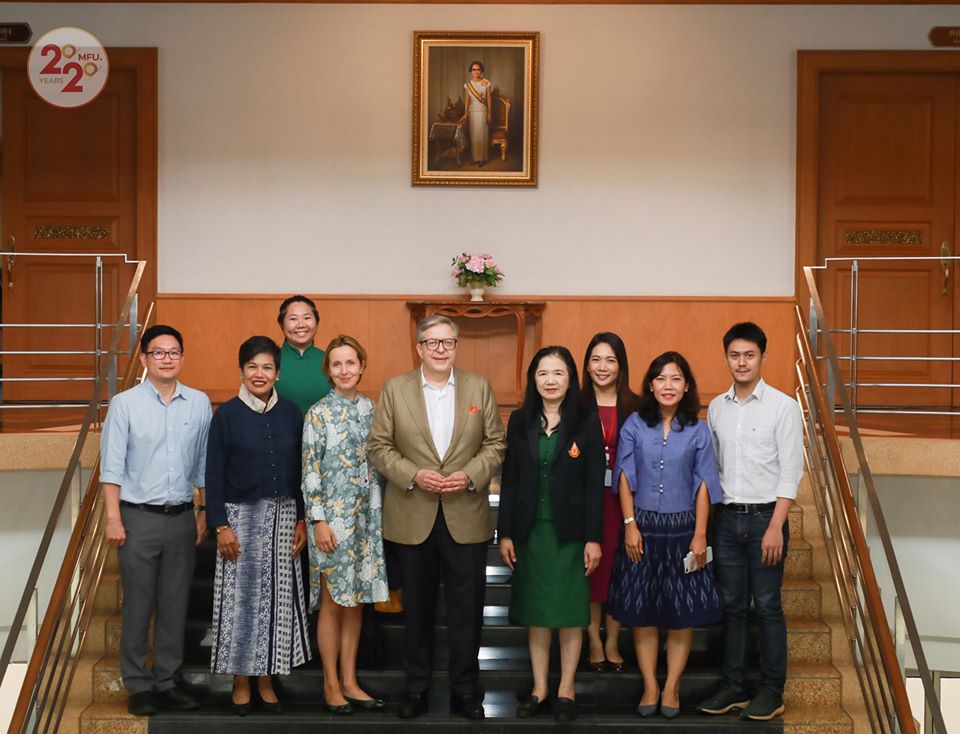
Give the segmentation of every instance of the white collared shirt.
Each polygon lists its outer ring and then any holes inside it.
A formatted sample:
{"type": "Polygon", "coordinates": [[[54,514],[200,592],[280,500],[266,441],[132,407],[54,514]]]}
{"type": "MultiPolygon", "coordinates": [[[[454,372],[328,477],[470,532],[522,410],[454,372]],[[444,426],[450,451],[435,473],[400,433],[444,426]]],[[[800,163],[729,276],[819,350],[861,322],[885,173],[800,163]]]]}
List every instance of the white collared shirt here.
{"type": "Polygon", "coordinates": [[[439,457],[443,459],[451,443],[455,416],[455,387],[454,372],[452,368],[446,384],[440,389],[428,384],[421,365],[420,375],[428,422],[435,448],[439,457]]]}
{"type": "Polygon", "coordinates": [[[768,385],[761,379],[750,396],[741,402],[737,400],[734,386],[711,401],[708,408],[708,422],[713,438],[725,503],[770,503],[781,497],[794,500],[803,471],[803,433],[801,412],[797,402],[782,392],[768,385]]]}
{"type": "Polygon", "coordinates": [[[269,399],[265,402],[256,396],[243,384],[241,384],[238,394],[239,399],[248,407],[258,413],[265,413],[270,411],[278,403],[278,395],[276,389],[273,390],[269,399]]]}

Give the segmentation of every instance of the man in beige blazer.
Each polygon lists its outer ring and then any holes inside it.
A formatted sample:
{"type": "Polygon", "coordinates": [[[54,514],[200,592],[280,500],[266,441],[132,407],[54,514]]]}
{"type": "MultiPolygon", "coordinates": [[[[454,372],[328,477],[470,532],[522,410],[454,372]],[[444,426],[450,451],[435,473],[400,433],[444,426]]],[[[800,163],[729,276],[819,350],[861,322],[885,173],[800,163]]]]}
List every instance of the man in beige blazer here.
{"type": "Polygon", "coordinates": [[[399,712],[400,718],[413,718],[426,712],[432,670],[434,623],[440,578],[444,582],[448,632],[451,710],[470,719],[484,718],[478,661],[486,572],[486,547],[493,534],[488,499],[488,484],[501,465],[505,446],[504,433],[491,386],[483,377],[454,369],[459,329],[443,315],[422,319],[417,328],[417,351],[422,363],[419,368],[388,380],[382,388],[369,439],[369,459],[387,479],[383,517],[383,537],[397,544],[404,580],[405,641],[404,648],[406,688],[399,712]]]}

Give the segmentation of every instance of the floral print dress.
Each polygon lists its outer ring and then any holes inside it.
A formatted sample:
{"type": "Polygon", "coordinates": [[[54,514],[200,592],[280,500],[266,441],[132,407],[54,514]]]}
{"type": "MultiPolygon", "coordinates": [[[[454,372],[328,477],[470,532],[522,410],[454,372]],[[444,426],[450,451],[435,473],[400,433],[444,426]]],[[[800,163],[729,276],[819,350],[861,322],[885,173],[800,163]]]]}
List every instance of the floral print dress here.
{"type": "Polygon", "coordinates": [[[324,553],[317,548],[312,527],[308,533],[310,564],[310,610],[318,610],[321,598],[320,575],[324,576],[331,596],[338,605],[348,607],[385,600],[389,597],[382,539],[382,479],[367,459],[367,441],[375,406],[370,399],[359,394],[353,401],[332,391],[307,411],[303,433],[302,487],[307,523],[326,520],[336,537],[337,546],[333,553],[324,553]]]}

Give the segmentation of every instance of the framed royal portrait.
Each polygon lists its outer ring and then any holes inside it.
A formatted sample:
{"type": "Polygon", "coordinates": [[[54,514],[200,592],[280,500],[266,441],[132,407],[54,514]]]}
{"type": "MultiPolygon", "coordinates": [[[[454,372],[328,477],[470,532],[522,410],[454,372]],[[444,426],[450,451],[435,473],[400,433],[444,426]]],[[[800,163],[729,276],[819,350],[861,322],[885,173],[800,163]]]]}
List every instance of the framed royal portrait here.
{"type": "Polygon", "coordinates": [[[416,186],[459,186],[536,187],[538,182],[539,108],[539,32],[521,32],[415,31],[412,139],[412,184],[416,186]]]}

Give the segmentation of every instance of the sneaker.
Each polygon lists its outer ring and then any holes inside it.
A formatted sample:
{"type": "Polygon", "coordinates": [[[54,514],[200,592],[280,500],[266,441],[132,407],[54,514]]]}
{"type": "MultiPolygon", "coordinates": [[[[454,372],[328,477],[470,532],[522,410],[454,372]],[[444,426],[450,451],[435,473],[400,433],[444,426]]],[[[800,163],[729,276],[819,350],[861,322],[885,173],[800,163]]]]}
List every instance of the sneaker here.
{"type": "Polygon", "coordinates": [[[698,712],[714,715],[720,715],[725,714],[734,709],[744,709],[751,702],[744,692],[724,685],[717,693],[697,706],[698,712]]]}
{"type": "Polygon", "coordinates": [[[741,713],[741,718],[760,721],[768,721],[779,715],[783,715],[784,707],[782,696],[771,689],[763,688],[757,694],[750,702],[746,709],[741,713]]]}

